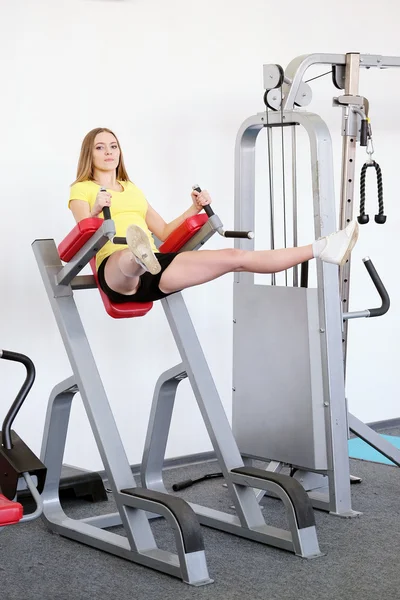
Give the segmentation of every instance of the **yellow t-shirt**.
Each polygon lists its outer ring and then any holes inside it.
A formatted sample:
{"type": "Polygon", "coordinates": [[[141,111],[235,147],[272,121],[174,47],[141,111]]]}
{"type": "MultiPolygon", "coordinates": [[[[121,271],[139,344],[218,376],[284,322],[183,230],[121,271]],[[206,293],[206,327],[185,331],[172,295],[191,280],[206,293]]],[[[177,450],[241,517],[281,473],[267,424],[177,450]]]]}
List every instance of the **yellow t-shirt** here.
{"type": "MultiPolygon", "coordinates": [[[[148,203],[142,191],[130,181],[118,181],[124,190],[120,192],[106,189],[112,195],[111,202],[111,217],[114,221],[116,229],[116,236],[125,238],[128,225],[135,224],[141,227],[148,235],[153,251],[157,251],[152,235],[147,226],[145,218],[147,213],[148,203]]],[[[92,210],[96,197],[101,187],[94,182],[89,181],[80,182],[73,184],[70,189],[69,207],[71,200],[82,200],[87,202],[92,210]]],[[[96,256],[96,267],[98,267],[105,258],[113,253],[126,247],[126,245],[114,244],[109,240],[100,250],[96,256]]],[[[97,217],[104,218],[101,212],[97,217]]]]}

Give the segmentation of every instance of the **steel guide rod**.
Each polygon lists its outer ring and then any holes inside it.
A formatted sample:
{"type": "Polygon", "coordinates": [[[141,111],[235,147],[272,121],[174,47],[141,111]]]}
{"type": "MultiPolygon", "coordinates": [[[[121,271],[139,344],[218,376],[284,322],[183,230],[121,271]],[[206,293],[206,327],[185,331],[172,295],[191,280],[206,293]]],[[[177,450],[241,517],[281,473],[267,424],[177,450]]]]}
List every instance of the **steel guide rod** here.
{"type": "MultiPolygon", "coordinates": [[[[296,145],[297,141],[296,134],[296,125],[291,126],[292,138],[292,200],[293,222],[293,246],[296,247],[298,246],[298,223],[297,212],[298,208],[297,199],[297,160],[296,145]]],[[[293,268],[293,286],[297,288],[299,284],[298,273],[298,265],[293,268]]]]}
{"type": "MultiPolygon", "coordinates": [[[[343,124],[342,133],[343,137],[342,148],[341,200],[340,201],[340,228],[344,229],[353,218],[354,196],[355,163],[358,127],[359,120],[357,114],[352,110],[352,106],[343,106],[343,124]]],[[[351,53],[346,55],[345,86],[345,94],[351,96],[357,96],[359,90],[360,54],[351,53]]],[[[349,305],[350,283],[350,276],[351,258],[349,258],[345,265],[341,268],[339,272],[342,306],[344,311],[348,310],[349,305]]],[[[343,350],[344,369],[346,373],[347,344],[348,334],[348,322],[346,319],[343,324],[342,338],[343,350]]]]}

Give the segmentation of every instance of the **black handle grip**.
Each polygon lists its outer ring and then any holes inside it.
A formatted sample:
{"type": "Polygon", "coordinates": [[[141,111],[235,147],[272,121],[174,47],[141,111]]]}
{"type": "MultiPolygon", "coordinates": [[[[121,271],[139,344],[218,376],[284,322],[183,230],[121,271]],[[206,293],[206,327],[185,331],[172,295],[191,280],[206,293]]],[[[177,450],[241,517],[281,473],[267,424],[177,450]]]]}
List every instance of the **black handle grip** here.
{"type": "Polygon", "coordinates": [[[192,479],[189,479],[172,485],[173,492],[174,491],[179,491],[191,486],[194,482],[195,483],[192,479]]]}
{"type": "Polygon", "coordinates": [[[389,310],[390,306],[390,299],[387,291],[374,266],[371,259],[367,258],[368,259],[364,259],[364,264],[381,298],[382,302],[381,307],[369,309],[370,317],[376,317],[384,315],[389,310]]]}
{"type": "Polygon", "coordinates": [[[309,267],[309,263],[308,261],[301,263],[301,272],[300,283],[300,287],[307,288],[308,288],[308,283],[309,267]]]}
{"type": "Polygon", "coordinates": [[[35,368],[33,363],[30,358],[25,355],[2,349],[1,358],[12,361],[21,363],[25,366],[27,373],[25,380],[22,386],[8,412],[4,420],[2,427],[2,433],[3,445],[7,450],[11,450],[13,446],[11,439],[11,426],[19,411],[35,380],[35,368]]]}
{"type": "Polygon", "coordinates": [[[239,238],[252,239],[253,235],[252,236],[252,232],[238,231],[225,231],[224,233],[224,237],[229,238],[239,238]]]}
{"type": "MultiPolygon", "coordinates": [[[[110,208],[108,207],[103,207],[103,215],[105,220],[107,219],[111,219],[111,215],[110,208]]],[[[104,192],[107,191],[105,187],[100,187],[100,192],[104,192]]]]}
{"type": "MultiPolygon", "coordinates": [[[[203,208],[208,217],[212,217],[215,214],[213,210],[210,205],[205,205],[203,208]]],[[[200,187],[196,184],[197,185],[192,186],[192,189],[200,193],[202,191],[200,187]]]]}
{"type": "Polygon", "coordinates": [[[367,146],[368,140],[368,121],[367,119],[363,119],[361,120],[360,141],[360,146],[365,147],[367,146]]]}

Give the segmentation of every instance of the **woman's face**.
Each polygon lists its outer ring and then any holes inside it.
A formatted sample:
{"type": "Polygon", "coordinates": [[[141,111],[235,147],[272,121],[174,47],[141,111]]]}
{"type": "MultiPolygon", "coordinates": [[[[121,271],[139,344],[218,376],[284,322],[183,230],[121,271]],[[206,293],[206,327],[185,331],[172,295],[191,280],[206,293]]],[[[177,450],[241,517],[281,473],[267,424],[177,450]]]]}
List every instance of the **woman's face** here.
{"type": "Polygon", "coordinates": [[[110,171],[114,170],[118,167],[120,156],[120,150],[117,141],[113,135],[108,132],[100,132],[95,138],[93,150],[93,162],[94,168],[103,171],[110,171]]]}

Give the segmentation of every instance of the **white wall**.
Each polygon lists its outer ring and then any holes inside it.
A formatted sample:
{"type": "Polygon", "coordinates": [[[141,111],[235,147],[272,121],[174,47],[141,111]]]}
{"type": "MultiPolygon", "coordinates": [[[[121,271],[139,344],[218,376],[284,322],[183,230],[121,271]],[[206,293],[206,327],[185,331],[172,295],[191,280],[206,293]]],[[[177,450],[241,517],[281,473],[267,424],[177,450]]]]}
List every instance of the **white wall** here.
{"type": "MultiPolygon", "coordinates": [[[[148,200],[168,220],[189,207],[191,186],[195,181],[212,192],[215,209],[228,227],[233,225],[233,149],[237,130],[245,118],[263,110],[262,65],[268,61],[285,65],[296,55],[313,52],[400,54],[398,35],[399,8],[389,0],[381,0],[378,10],[369,10],[364,1],[326,3],[315,0],[279,4],[260,0],[169,0],[128,1],[62,0],[1,0],[0,52],[2,142],[0,146],[2,174],[1,282],[1,346],[31,355],[37,367],[37,380],[15,428],[34,450],[39,451],[47,398],[53,385],[71,373],[30,246],[35,238],[55,238],[58,243],[74,224],[67,207],[68,187],[74,177],[81,140],[89,129],[99,126],[111,127],[119,135],[130,176],[146,193],[148,200]]],[[[397,240],[400,210],[398,199],[398,99],[400,92],[400,71],[363,72],[361,92],[370,99],[377,159],[383,168],[388,225],[366,227],[354,254],[356,260],[367,254],[372,257],[393,298],[391,311],[385,318],[351,323],[348,392],[352,411],[367,421],[399,416],[396,361],[399,347],[400,291],[398,280],[397,240]]],[[[159,305],[147,317],[119,323],[105,316],[97,291],[77,292],[77,301],[131,464],[140,460],[155,379],[161,371],[173,365],[179,357],[159,305]]],[[[184,293],[229,417],[231,410],[231,275],[202,287],[184,293]]],[[[175,456],[212,449],[186,381],[180,391],[168,455],[175,456]]],[[[65,461],[92,469],[102,467],[93,441],[84,439],[89,429],[79,401],[75,405],[65,461]]],[[[310,109],[320,114],[333,130],[337,171],[340,175],[340,112],[331,107],[334,90],[328,77],[312,83],[315,97],[310,109]]],[[[352,309],[363,309],[378,302],[362,265],[353,268],[352,309]]],[[[20,367],[1,361],[0,370],[2,385],[0,412],[3,416],[22,379],[20,367]]],[[[223,248],[223,239],[212,238],[210,248],[223,248]]]]}

